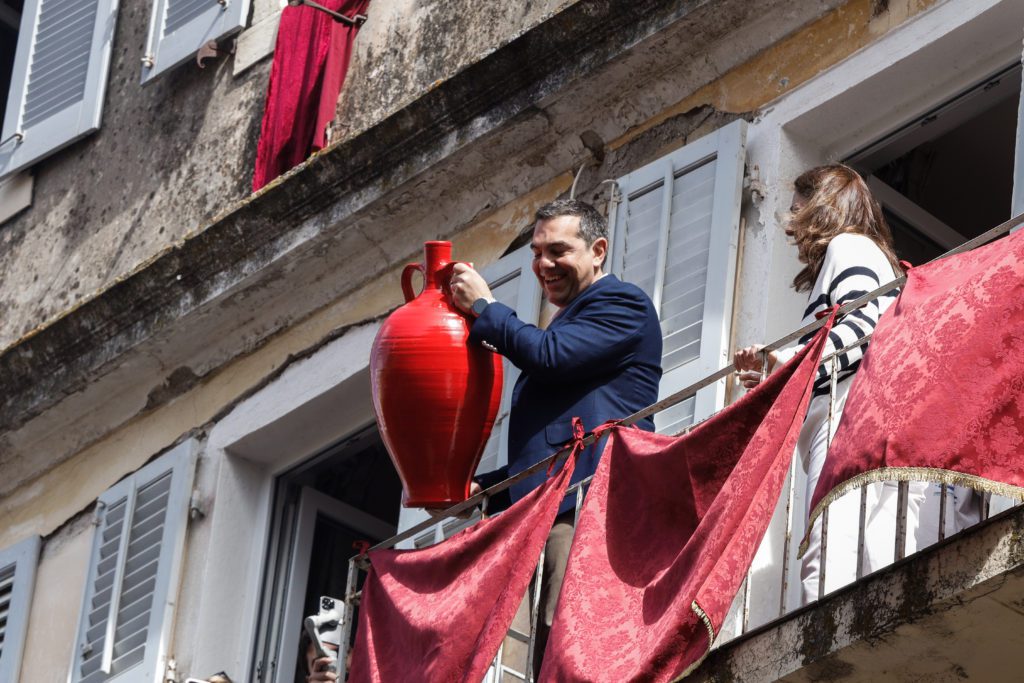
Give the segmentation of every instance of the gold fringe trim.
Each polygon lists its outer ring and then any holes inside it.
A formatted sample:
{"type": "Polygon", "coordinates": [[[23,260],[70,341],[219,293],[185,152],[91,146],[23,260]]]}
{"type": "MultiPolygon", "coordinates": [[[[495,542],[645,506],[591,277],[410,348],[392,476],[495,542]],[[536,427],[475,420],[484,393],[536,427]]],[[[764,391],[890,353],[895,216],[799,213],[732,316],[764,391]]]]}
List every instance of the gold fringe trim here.
{"type": "Polygon", "coordinates": [[[685,669],[681,675],[671,682],[675,683],[686,677],[701,665],[708,655],[716,637],[714,628],[709,618],[706,613],[698,604],[695,600],[691,604],[691,608],[704,624],[708,632],[708,647],[699,659],[685,669]]]}
{"type": "Polygon", "coordinates": [[[806,552],[809,542],[809,534],[814,523],[821,515],[826,507],[844,495],[867,484],[891,481],[917,481],[959,486],[1024,501],[1024,487],[1016,486],[969,474],[939,468],[919,467],[884,467],[862,473],[837,485],[813,509],[808,521],[807,529],[799,547],[798,558],[802,558],[806,552]]]}

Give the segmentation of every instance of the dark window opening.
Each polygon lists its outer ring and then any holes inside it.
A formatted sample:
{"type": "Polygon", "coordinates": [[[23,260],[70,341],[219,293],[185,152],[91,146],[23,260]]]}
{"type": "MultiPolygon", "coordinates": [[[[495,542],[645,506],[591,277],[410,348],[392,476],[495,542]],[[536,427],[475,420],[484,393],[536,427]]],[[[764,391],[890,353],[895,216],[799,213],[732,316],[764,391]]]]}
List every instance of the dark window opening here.
{"type": "Polygon", "coordinates": [[[989,78],[878,142],[852,156],[847,162],[867,178],[873,192],[882,205],[893,232],[898,257],[915,265],[920,265],[1009,219],[1011,214],[1018,108],[1021,86],[1021,66],[1016,64],[989,78]]]}
{"type": "Polygon", "coordinates": [[[0,0],[0,123],[2,123],[6,110],[12,78],[22,12],[23,10],[24,0],[0,0]]]}
{"type": "Polygon", "coordinates": [[[326,450],[279,477],[275,489],[275,498],[268,563],[261,606],[257,654],[257,679],[267,683],[302,682],[306,677],[304,653],[299,651],[302,618],[317,613],[321,595],[344,599],[349,560],[356,552],[352,545],[358,541],[378,542],[394,534],[398,523],[401,485],[377,430],[374,426],[326,450]]]}

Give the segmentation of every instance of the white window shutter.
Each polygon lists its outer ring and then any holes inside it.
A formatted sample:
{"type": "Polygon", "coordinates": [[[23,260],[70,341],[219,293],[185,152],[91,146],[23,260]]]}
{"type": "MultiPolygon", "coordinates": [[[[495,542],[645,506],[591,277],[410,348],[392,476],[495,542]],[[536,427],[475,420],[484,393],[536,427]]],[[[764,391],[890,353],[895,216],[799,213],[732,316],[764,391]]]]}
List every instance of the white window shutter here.
{"type": "Polygon", "coordinates": [[[0,178],[24,168],[99,128],[108,71],[117,5],[116,0],[25,0],[0,147],[0,178]]]}
{"type": "MultiPolygon", "coordinates": [[[[714,372],[729,360],[728,348],[745,149],[746,121],[738,120],[618,180],[623,203],[617,209],[612,251],[612,273],[648,292],[660,316],[663,338],[663,375],[659,397],[664,398],[714,372]]],[[[700,391],[697,395],[655,416],[658,432],[675,433],[719,409],[725,397],[721,381],[700,391]]]]}
{"type": "MultiPolygon", "coordinates": [[[[496,300],[516,310],[519,320],[535,325],[539,322],[541,306],[541,292],[539,283],[532,271],[532,252],[528,243],[481,270],[481,274],[488,283],[496,300]]],[[[508,417],[511,403],[512,391],[520,372],[510,361],[504,358],[502,399],[492,432],[482,454],[477,472],[492,471],[507,464],[508,417]]],[[[475,517],[468,520],[449,519],[422,533],[413,540],[405,542],[398,547],[421,547],[432,544],[450,536],[475,521],[475,517]]],[[[423,510],[402,508],[398,528],[399,532],[427,519],[428,515],[423,510]]]]}
{"type": "Polygon", "coordinates": [[[212,40],[218,40],[245,27],[249,9],[249,0],[153,0],[153,11],[150,22],[149,36],[143,61],[141,82],[146,83],[159,74],[195,56],[200,47],[212,40]]]}
{"type": "Polygon", "coordinates": [[[98,500],[97,529],[90,561],[69,683],[92,683],[114,681],[121,683],[157,683],[163,680],[167,644],[171,631],[175,596],[181,564],[195,461],[196,441],[190,440],[180,445],[105,492],[98,500]]]}
{"type": "Polygon", "coordinates": [[[0,551],[0,681],[20,681],[19,675],[24,644],[29,624],[28,622],[41,543],[39,536],[33,536],[5,549],[0,551]]]}

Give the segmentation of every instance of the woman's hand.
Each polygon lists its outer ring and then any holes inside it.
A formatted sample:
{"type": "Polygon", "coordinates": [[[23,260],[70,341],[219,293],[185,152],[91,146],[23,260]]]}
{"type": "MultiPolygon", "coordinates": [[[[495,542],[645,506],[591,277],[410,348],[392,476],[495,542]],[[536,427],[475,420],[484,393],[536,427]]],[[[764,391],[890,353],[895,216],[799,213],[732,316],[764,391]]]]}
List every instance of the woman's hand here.
{"type": "MultiPolygon", "coordinates": [[[[764,360],[763,345],[754,345],[736,350],[734,356],[734,366],[739,373],[738,377],[741,383],[745,388],[750,389],[758,385],[763,379],[764,360]]],[[[768,351],[767,356],[767,372],[771,372],[779,359],[774,351],[768,351]]]]}

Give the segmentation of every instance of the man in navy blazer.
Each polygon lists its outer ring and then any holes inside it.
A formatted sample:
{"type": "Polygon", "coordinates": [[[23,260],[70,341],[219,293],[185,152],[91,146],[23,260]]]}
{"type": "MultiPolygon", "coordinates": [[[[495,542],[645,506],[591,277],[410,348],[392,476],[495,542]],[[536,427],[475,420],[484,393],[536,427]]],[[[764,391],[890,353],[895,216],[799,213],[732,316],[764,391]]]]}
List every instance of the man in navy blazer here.
{"type": "MultiPolygon", "coordinates": [[[[623,418],[657,401],[661,372],[662,339],[658,316],[649,297],[639,288],[602,271],[608,250],[607,221],[594,207],[580,200],[561,200],[547,204],[537,212],[531,244],[534,256],[532,267],[546,297],[559,311],[545,330],[518,320],[513,309],[495,301],[482,276],[465,264],[456,265],[451,283],[454,303],[475,317],[468,342],[489,345],[523,371],[513,390],[508,445],[508,466],[477,477],[473,492],[513,476],[551,455],[572,438],[571,419],[579,416],[588,431],[609,420],[623,418]]],[[[545,623],[550,626],[571,539],[573,498],[564,501],[547,547],[543,593],[545,623]]],[[[580,454],[573,477],[575,483],[595,473],[604,440],[580,454]]],[[[512,502],[520,499],[547,478],[543,469],[509,488],[512,502]]],[[[649,417],[637,423],[640,428],[654,431],[653,419],[649,417]]],[[[542,655],[546,633],[541,633],[536,647],[542,655]]]]}

